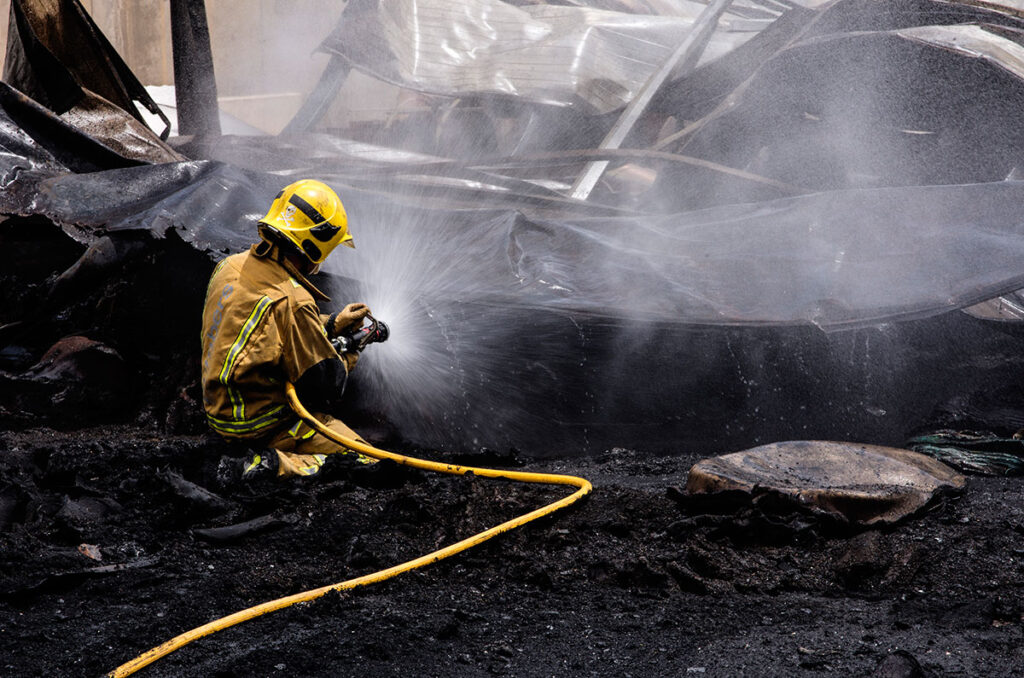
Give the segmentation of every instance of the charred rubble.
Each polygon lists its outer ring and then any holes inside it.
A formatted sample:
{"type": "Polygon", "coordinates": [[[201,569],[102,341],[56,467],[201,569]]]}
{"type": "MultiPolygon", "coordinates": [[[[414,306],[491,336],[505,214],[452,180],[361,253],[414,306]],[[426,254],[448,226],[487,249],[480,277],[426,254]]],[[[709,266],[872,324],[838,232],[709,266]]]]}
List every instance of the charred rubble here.
{"type": "MultiPolygon", "coordinates": [[[[252,242],[252,220],[277,189],[278,173],[304,168],[336,184],[365,230],[402,228],[410,222],[437,235],[431,258],[475,260],[479,280],[459,291],[459,305],[438,297],[423,302],[453,323],[482,318],[526,330],[504,342],[518,348],[540,335],[552,346],[534,369],[509,373],[505,385],[483,384],[484,414],[439,402],[423,421],[402,421],[413,442],[438,445],[437,422],[459,418],[461,431],[495,449],[561,450],[643,443],[667,449],[715,440],[725,449],[793,437],[839,438],[896,445],[929,424],[993,429],[1005,438],[1023,423],[1011,405],[1020,394],[1011,374],[1020,354],[1011,294],[1021,286],[1017,112],[1023,93],[1017,55],[1021,19],[1007,6],[915,1],[879,4],[850,0],[811,7],[733,2],[713,31],[657,83],[655,70],[679,38],[708,18],[644,15],[635,35],[614,30],[620,6],[593,13],[579,7],[494,3],[510,20],[490,43],[468,27],[463,39],[485,53],[495,43],[514,44],[516,20],[584,22],[559,39],[572,41],[584,27],[593,61],[539,84],[500,60],[484,61],[474,77],[445,78],[457,65],[439,60],[411,80],[399,39],[375,2],[351,2],[320,49],[333,56],[318,87],[285,132],[274,137],[220,135],[205,125],[213,75],[203,58],[181,70],[180,94],[194,112],[185,135],[167,136],[169,124],[149,132],[139,111],[156,107],[77,2],[61,10],[23,0],[14,3],[3,94],[4,140],[3,241],[19,246],[4,268],[4,414],[11,422],[81,420],[71,407],[51,410],[45,400],[79,369],[45,371],[38,363],[59,339],[77,335],[102,344],[133,378],[117,380],[117,397],[87,398],[104,420],[145,420],[174,432],[202,429],[186,367],[198,321],[194,309],[212,261],[252,242]],[[330,115],[354,70],[414,93],[389,115],[339,128],[330,115]],[[512,418],[566,421],[570,426],[536,435],[537,426],[493,427],[502,392],[535,389],[512,418]],[[595,76],[615,54],[643,43],[642,67],[598,88],[595,76]],[[576,182],[607,162],[584,200],[576,182]],[[630,111],[628,102],[646,85],[652,90],[645,107],[630,111]],[[30,247],[46,251],[41,260],[23,260],[30,247]],[[659,365],[687,365],[667,376],[659,365]],[[982,411],[995,394],[1002,406],[982,411]],[[354,31],[379,38],[350,40],[354,31]]],[[[179,15],[175,39],[202,52],[206,38],[201,14],[179,15]]],[[[448,35],[447,15],[439,8],[431,21],[405,27],[435,41],[448,35]]],[[[380,422],[404,414],[353,396],[352,406],[380,422]]],[[[535,60],[556,62],[561,44],[522,45],[535,60]]],[[[362,286],[342,273],[329,287],[343,297],[362,286]]]]}

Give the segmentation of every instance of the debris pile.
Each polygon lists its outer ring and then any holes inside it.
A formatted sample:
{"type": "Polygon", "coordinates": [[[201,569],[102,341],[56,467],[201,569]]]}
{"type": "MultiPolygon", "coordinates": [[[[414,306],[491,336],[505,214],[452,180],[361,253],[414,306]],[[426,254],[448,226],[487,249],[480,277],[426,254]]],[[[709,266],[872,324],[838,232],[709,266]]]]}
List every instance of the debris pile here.
{"type": "MultiPolygon", "coordinates": [[[[106,344],[152,383],[174,382],[175,395],[189,392],[183,374],[155,374],[192,353],[193,308],[213,261],[252,242],[253,225],[289,173],[317,175],[342,193],[364,249],[335,268],[325,284],[341,299],[381,288],[412,300],[421,317],[449,338],[435,363],[447,366],[454,402],[395,404],[369,392],[358,400],[378,418],[402,421],[411,439],[435,445],[450,437],[447,421],[494,448],[578,448],[583,438],[602,446],[720,438],[731,447],[789,438],[842,438],[894,444],[956,394],[989,391],[998,372],[967,363],[955,380],[938,372],[955,366],[965,337],[975,353],[1020,356],[1018,342],[976,304],[1024,288],[1018,164],[1024,142],[1016,117],[1024,98],[1020,18],[1008,7],[911,0],[889,3],[847,0],[807,7],[777,2],[716,2],[689,12],[672,3],[607,3],[584,7],[474,0],[456,10],[441,2],[350,2],[321,49],[332,56],[320,83],[285,133],[275,137],[218,135],[196,115],[190,135],[166,139],[143,128],[133,102],[152,107],[80,7],[16,0],[5,83],[0,84],[0,174],[3,241],[59,240],[55,227],[75,242],[57,245],[27,286],[11,279],[3,322],[4,368],[17,378],[62,336],[81,335],[106,344]],[[487,340],[499,365],[529,346],[535,360],[526,371],[479,383],[470,342],[459,343],[452,328],[483,321],[505,333],[487,340]],[[136,291],[135,273],[159,280],[164,313],[130,315],[131,302],[97,306],[97,289],[136,291]],[[359,119],[345,113],[351,82],[375,78],[388,109],[359,119]],[[407,250],[421,280],[380,272],[407,250]],[[66,32],[90,59],[70,63],[56,38],[66,32]],[[505,417],[498,400],[525,389],[533,395],[505,417]],[[529,420],[567,422],[570,429],[538,433],[529,420]],[[792,403],[822,402],[826,409],[785,415],[792,403]],[[779,414],[753,413],[753,401],[779,403],[779,414]],[[118,319],[75,313],[93,307],[121,313],[118,319]],[[627,54],[637,68],[611,69],[627,54]],[[901,373],[925,380],[906,389],[901,373]],[[691,366],[666,376],[663,364],[691,366]],[[112,103],[98,113],[93,96],[112,103]],[[628,433],[615,420],[635,422],[628,433]]],[[[178,33],[201,51],[203,27],[191,13],[178,33]]],[[[178,86],[207,93],[211,82],[199,71],[178,86]]],[[[165,410],[178,396],[150,402],[144,393],[144,410],[165,410]]]]}

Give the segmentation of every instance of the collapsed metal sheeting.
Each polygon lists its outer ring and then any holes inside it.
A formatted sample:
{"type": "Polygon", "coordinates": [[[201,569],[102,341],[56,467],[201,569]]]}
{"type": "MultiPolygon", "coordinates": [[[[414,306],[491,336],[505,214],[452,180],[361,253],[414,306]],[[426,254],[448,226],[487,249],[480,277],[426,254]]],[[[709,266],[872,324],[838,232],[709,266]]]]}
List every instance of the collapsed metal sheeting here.
{"type": "MultiPolygon", "coordinates": [[[[533,215],[518,195],[503,202],[492,187],[466,185],[463,189],[507,216],[495,223],[491,209],[455,213],[443,206],[390,204],[388,197],[403,187],[386,176],[374,179],[375,190],[357,188],[350,179],[321,171],[332,183],[351,186],[344,192],[355,231],[386,231],[397,240],[416,238],[413,229],[428,228],[434,236],[431,255],[447,260],[456,255],[469,265],[486,259],[491,275],[482,275],[471,294],[521,306],[679,322],[719,324],[812,322],[826,328],[937,313],[1005,293],[1024,284],[1019,263],[1024,255],[1023,184],[1019,182],[832,192],[772,201],[758,206],[725,206],[696,212],[653,217],[546,218],[538,207],[533,215]],[[490,252],[506,252],[501,259],[480,256],[490,252]],[[475,231],[471,242],[459,236],[466,230],[475,231]]],[[[5,186],[17,179],[18,189],[4,192],[0,205],[6,214],[45,215],[83,241],[93,232],[143,228],[161,236],[169,227],[213,256],[245,247],[253,238],[252,224],[278,189],[281,177],[206,160],[76,174],[67,171],[33,181],[16,165],[0,176],[5,186]]]]}
{"type": "MultiPolygon", "coordinates": [[[[851,188],[1000,181],[1015,169],[1022,145],[1015,114],[1024,103],[1019,63],[1024,22],[1015,17],[970,6],[924,0],[884,3],[844,0],[818,10],[790,9],[742,44],[659,90],[624,143],[629,152],[615,158],[609,175],[596,188],[589,201],[646,211],[677,212],[726,203],[755,202],[795,193],[851,188]]],[[[508,155],[534,163],[517,170],[488,158],[490,168],[569,193],[584,163],[608,156],[542,157],[555,149],[594,149],[609,130],[618,116],[582,116],[576,111],[540,105],[520,94],[433,103],[435,115],[398,109],[376,124],[367,122],[339,132],[364,140],[452,158],[508,155]]],[[[319,112],[344,80],[340,72],[355,61],[335,55],[316,97],[319,112]]],[[[426,54],[420,67],[427,68],[432,61],[426,54]]],[[[304,116],[302,129],[316,116],[304,116]]]]}
{"type": "MultiPolygon", "coordinates": [[[[657,143],[659,147],[748,171],[812,191],[877,186],[901,186],[999,181],[1011,174],[1020,163],[1024,134],[1016,122],[1018,109],[1024,104],[1024,81],[1021,76],[1022,47],[1009,38],[975,26],[927,26],[904,30],[830,34],[805,40],[780,51],[758,68],[757,75],[726,96],[720,105],[675,135],[657,143]]],[[[721,199],[722,186],[715,177],[693,176],[689,183],[675,171],[658,179],[679,184],[688,203],[721,199]]]]}
{"type": "MultiPolygon", "coordinates": [[[[480,275],[463,274],[464,296],[523,307],[675,323],[730,324],[779,324],[812,323],[824,328],[847,327],[936,314],[1024,287],[1024,213],[1024,182],[839,191],[662,216],[568,217],[561,202],[548,210],[540,196],[534,206],[520,194],[508,195],[493,186],[464,184],[464,209],[395,200],[408,186],[384,174],[359,182],[324,168],[316,172],[344,193],[354,231],[369,241],[420,242],[423,229],[432,234],[422,254],[443,261],[457,260],[480,275]]],[[[148,230],[159,236],[170,228],[215,258],[248,245],[254,238],[253,225],[283,181],[280,176],[207,160],[115,169],[87,174],[61,173],[34,179],[9,166],[0,176],[5,186],[17,179],[18,188],[0,196],[0,210],[7,214],[44,215],[84,242],[93,231],[148,230]]]]}
{"type": "Polygon", "coordinates": [[[167,118],[100,31],[78,0],[59,2],[52,0],[12,0],[3,80],[72,126],[124,156],[147,162],[165,162],[185,159],[162,142],[171,127],[167,118]],[[135,101],[160,118],[166,127],[159,138],[146,125],[135,101]]]}
{"type": "MultiPolygon", "coordinates": [[[[348,4],[335,31],[320,45],[322,50],[345,57],[352,65],[383,80],[421,91],[449,96],[503,95],[558,106],[582,105],[595,113],[606,113],[627,104],[683,38],[704,6],[698,3],[678,3],[676,16],[640,15],[591,8],[541,4],[518,7],[498,0],[472,0],[454,3],[443,0],[360,0],[348,4]]],[[[703,59],[707,62],[737,47],[771,22],[777,11],[761,10],[764,19],[748,19],[734,12],[723,17],[703,59]]]]}
{"type": "MultiPolygon", "coordinates": [[[[47,216],[86,242],[94,230],[148,229],[161,236],[169,227],[214,257],[244,247],[253,239],[252,222],[291,173],[319,176],[343,192],[356,233],[384,229],[398,237],[406,223],[432,229],[440,250],[458,241],[460,251],[436,251],[441,259],[486,260],[493,268],[470,294],[517,306],[679,323],[726,324],[812,324],[831,329],[938,313],[1009,292],[1024,283],[1021,271],[1024,183],[999,180],[1015,167],[1024,150],[1016,114],[1024,100],[1024,49],[1002,34],[976,26],[907,26],[909,10],[897,15],[898,30],[848,32],[865,19],[847,8],[863,6],[851,0],[816,13],[800,9],[803,25],[757,35],[777,48],[690,133],[678,139],[694,162],[627,151],[606,157],[650,166],[658,177],[648,191],[620,204],[573,201],[541,180],[554,166],[594,159],[586,155],[464,161],[429,156],[322,135],[212,140],[203,144],[204,160],[135,167],[136,154],[112,152],[88,133],[7,89],[1,100],[4,115],[0,210],[7,214],[47,216]],[[883,83],[889,88],[867,101],[838,95],[883,83]],[[818,192],[780,198],[800,184],[818,192]],[[476,230],[470,243],[458,236],[463,228],[476,230]],[[754,169],[758,174],[726,171],[731,167],[754,169]],[[759,202],[733,205],[739,195],[759,202]],[[642,214],[660,203],[664,214],[642,214]],[[703,211],[684,207],[717,202],[703,211]]],[[[408,5],[350,5],[338,30],[353,31],[368,11],[378,23],[406,16],[408,5]]],[[[528,35],[533,24],[527,9],[484,1],[465,10],[472,26],[486,7],[528,35]]],[[[452,13],[428,3],[423,18],[454,20],[452,13]]],[[[469,55],[471,45],[448,41],[447,52],[469,55]]],[[[573,8],[537,7],[545,16],[573,8]]],[[[500,76],[503,66],[491,62],[488,72],[500,76]]],[[[634,17],[639,27],[658,17],[634,17]]]]}
{"type": "MultiPolygon", "coordinates": [[[[246,248],[256,237],[253,224],[283,184],[310,175],[328,182],[343,195],[359,250],[328,264],[352,278],[337,299],[361,298],[378,264],[396,261],[423,275],[404,290],[430,324],[428,336],[445,340],[444,391],[423,411],[424,398],[390,392],[377,410],[413,428],[417,420],[447,441],[453,420],[481,441],[552,450],[558,445],[587,446],[657,443],[740,444],[811,435],[893,442],[946,396],[1002,377],[949,358],[964,346],[1001,357],[995,372],[1019,352],[1016,342],[949,311],[1023,286],[1024,182],[1001,181],[1024,155],[1024,137],[1016,132],[1024,87],[1007,60],[1015,52],[1017,19],[1003,17],[999,28],[954,26],[940,35],[973,38],[993,47],[983,59],[952,49],[926,21],[997,20],[980,10],[933,2],[876,3],[847,0],[820,10],[792,10],[727,55],[666,86],[646,110],[625,149],[594,150],[616,116],[590,116],[509,96],[523,105],[498,112],[540,123],[528,144],[514,124],[515,143],[487,143],[491,156],[445,146],[445,139],[480,138],[450,124],[453,109],[426,110],[404,122],[399,113],[370,127],[264,138],[220,137],[195,145],[172,140],[192,160],[164,162],[114,146],[5,84],[0,89],[0,214],[50,219],[81,242],[173,233],[212,259],[246,248]],[[610,168],[585,203],[567,193],[585,162],[608,159],[610,168]],[[472,362],[481,354],[466,327],[488,328],[488,352],[503,368],[472,362]],[[592,139],[592,145],[545,146],[545,137],[578,125],[572,141],[592,139]],[[859,329],[826,335],[809,326],[859,329]],[[509,393],[530,395],[512,407],[509,393]],[[930,316],[928,323],[890,322],[930,316]]],[[[510,128],[495,124],[486,129],[495,142],[510,128]]],[[[367,355],[364,374],[383,368],[367,355]]]]}
{"type": "Polygon", "coordinates": [[[544,306],[593,311],[606,307],[652,319],[717,324],[809,322],[824,328],[871,324],[941,313],[1019,288],[1024,282],[1019,262],[1024,250],[1024,182],[1002,182],[978,185],[837,191],[765,202],[756,206],[726,206],[662,217],[606,218],[548,223],[513,234],[520,256],[516,266],[523,281],[537,287],[544,280],[552,291],[544,306]]]}

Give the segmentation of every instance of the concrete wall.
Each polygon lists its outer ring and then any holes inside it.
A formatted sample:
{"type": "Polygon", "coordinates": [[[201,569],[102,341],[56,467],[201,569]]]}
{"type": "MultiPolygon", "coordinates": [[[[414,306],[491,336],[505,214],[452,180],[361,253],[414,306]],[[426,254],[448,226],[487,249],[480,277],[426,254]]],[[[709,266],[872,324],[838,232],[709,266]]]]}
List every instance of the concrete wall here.
{"type": "MultiPolygon", "coordinates": [[[[289,120],[317,81],[327,61],[327,56],[313,52],[337,22],[345,3],[338,0],[207,0],[207,13],[221,108],[249,124],[274,134],[289,120]]],[[[168,0],[80,0],[97,24],[142,82],[147,85],[173,85],[169,6],[168,0]]],[[[0,0],[0,40],[6,45],[10,0],[0,0]]]]}
{"type": "Polygon", "coordinates": [[[336,24],[345,4],[336,0],[217,0],[206,2],[221,108],[256,127],[272,133],[279,131],[294,114],[320,77],[329,57],[313,52],[336,24]]]}

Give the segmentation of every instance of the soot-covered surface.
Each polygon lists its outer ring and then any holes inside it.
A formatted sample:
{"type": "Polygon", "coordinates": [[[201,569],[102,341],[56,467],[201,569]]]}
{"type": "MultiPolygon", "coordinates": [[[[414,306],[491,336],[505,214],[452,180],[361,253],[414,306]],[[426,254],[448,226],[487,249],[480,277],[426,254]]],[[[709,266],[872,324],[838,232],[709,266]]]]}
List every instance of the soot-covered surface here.
{"type": "MultiPolygon", "coordinates": [[[[653,457],[641,451],[615,450],[599,456],[569,461],[528,462],[482,454],[448,460],[581,474],[594,482],[595,492],[585,503],[440,563],[375,586],[283,610],[202,639],[142,670],[138,675],[278,676],[689,675],[723,676],[843,675],[1018,675],[1024,661],[1021,596],[1024,523],[1024,490],[1019,479],[971,477],[965,493],[900,526],[857,532],[766,501],[756,508],[695,501],[678,493],[696,456],[653,457]]],[[[217,479],[224,444],[205,436],[167,436],[136,427],[111,426],[63,433],[41,428],[0,434],[0,582],[0,670],[5,675],[99,675],[181,632],[259,602],[357,576],[412,558],[560,497],[566,490],[409,471],[396,482],[340,476],[261,489],[217,479]],[[265,516],[261,530],[222,542],[198,531],[265,516]],[[218,494],[205,497],[183,480],[218,494]]]]}

